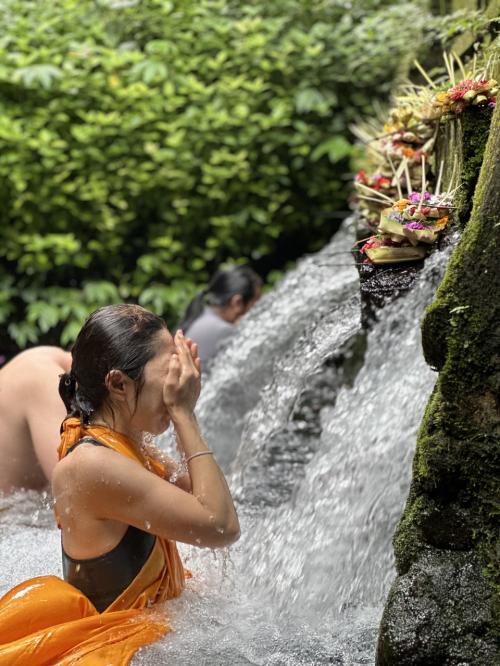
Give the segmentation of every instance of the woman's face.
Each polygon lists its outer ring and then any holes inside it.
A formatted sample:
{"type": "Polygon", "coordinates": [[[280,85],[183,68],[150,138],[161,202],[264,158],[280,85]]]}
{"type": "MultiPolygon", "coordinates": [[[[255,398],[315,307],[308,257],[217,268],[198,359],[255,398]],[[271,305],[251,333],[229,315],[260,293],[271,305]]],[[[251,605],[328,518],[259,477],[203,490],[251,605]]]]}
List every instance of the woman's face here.
{"type": "Polygon", "coordinates": [[[167,374],[172,355],[175,351],[175,346],[173,338],[167,330],[163,329],[157,336],[157,350],[155,356],[144,366],[143,384],[135,403],[135,382],[128,402],[131,407],[131,427],[135,430],[149,432],[156,435],[165,431],[171,421],[163,400],[163,387],[167,374]]]}

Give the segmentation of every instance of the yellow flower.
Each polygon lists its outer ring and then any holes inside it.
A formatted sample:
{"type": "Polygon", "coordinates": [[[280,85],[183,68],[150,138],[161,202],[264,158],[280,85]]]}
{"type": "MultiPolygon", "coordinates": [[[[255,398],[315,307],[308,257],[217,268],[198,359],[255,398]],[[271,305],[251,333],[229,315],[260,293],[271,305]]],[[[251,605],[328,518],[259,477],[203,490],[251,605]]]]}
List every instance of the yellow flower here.
{"type": "Polygon", "coordinates": [[[450,102],[447,92],[438,92],[434,97],[434,103],[438,106],[445,106],[449,104],[450,102]]]}
{"type": "Polygon", "coordinates": [[[111,88],[117,88],[120,84],[120,80],[118,76],[114,74],[110,76],[109,75],[108,82],[111,88]]]}
{"type": "Polygon", "coordinates": [[[394,203],[393,208],[401,212],[405,209],[409,202],[409,200],[405,199],[401,199],[394,203]]]}

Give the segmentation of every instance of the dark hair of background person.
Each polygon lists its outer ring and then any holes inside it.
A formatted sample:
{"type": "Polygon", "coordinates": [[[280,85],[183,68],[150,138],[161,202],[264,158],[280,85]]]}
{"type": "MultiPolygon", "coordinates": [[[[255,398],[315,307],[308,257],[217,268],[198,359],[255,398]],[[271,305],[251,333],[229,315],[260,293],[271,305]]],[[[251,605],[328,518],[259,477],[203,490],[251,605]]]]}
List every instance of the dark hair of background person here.
{"type": "Polygon", "coordinates": [[[137,383],[136,388],[136,398],[142,388],[144,367],[156,352],[156,337],[161,330],[167,328],[164,320],[140,306],[131,304],[119,304],[100,308],[91,314],[84,323],[72,348],[72,363],[71,372],[60,375],[59,392],[69,414],[80,417],[82,424],[88,424],[92,413],[100,409],[106,398],[108,393],[105,383],[106,376],[112,370],[120,370],[137,383]]]}
{"type": "Polygon", "coordinates": [[[202,291],[191,301],[177,327],[185,332],[203,312],[205,305],[221,308],[227,306],[235,295],[240,295],[245,305],[253,299],[257,291],[262,285],[262,278],[248,266],[235,266],[230,268],[217,270],[204,290],[202,291]]]}

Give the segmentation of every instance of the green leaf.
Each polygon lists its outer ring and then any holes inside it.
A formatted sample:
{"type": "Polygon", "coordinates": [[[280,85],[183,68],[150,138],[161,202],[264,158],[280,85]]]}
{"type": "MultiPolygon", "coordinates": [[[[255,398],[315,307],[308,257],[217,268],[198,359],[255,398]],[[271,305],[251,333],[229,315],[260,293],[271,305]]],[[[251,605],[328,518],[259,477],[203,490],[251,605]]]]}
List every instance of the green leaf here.
{"type": "Polygon", "coordinates": [[[51,88],[54,81],[61,78],[63,74],[60,68],[56,66],[48,64],[37,64],[20,68],[14,71],[13,77],[15,81],[20,81],[27,87],[31,87],[34,85],[39,85],[47,90],[51,88]]]}
{"type": "Polygon", "coordinates": [[[36,301],[28,305],[27,312],[26,321],[31,324],[36,324],[38,328],[42,333],[46,333],[60,322],[60,312],[58,307],[42,301],[36,301]]]}
{"type": "Polygon", "coordinates": [[[298,113],[306,113],[321,109],[325,101],[323,94],[319,90],[312,88],[307,88],[298,92],[295,97],[295,106],[298,113]]]}
{"type": "Polygon", "coordinates": [[[108,281],[99,281],[97,282],[85,282],[83,289],[83,296],[85,301],[96,306],[117,303],[121,301],[120,295],[117,286],[108,281]]]}
{"type": "Polygon", "coordinates": [[[74,342],[82,326],[83,321],[76,320],[72,320],[66,324],[62,331],[60,341],[61,341],[61,345],[65,347],[71,343],[74,342]]]}
{"type": "Polygon", "coordinates": [[[29,341],[31,343],[36,343],[38,339],[37,331],[35,326],[25,321],[17,323],[13,322],[8,326],[8,332],[10,336],[17,344],[21,349],[25,347],[29,341]]]}
{"type": "Polygon", "coordinates": [[[150,84],[154,82],[162,81],[167,78],[168,70],[165,64],[163,63],[150,60],[146,60],[135,64],[131,71],[131,77],[142,80],[145,84],[150,84]]]}
{"type": "Polygon", "coordinates": [[[175,322],[193,292],[224,260],[238,258],[281,269],[286,257],[277,258],[283,235],[291,247],[296,237],[306,253],[331,238],[331,211],[346,209],[345,162],[350,156],[349,124],[373,113],[372,103],[386,99],[402,63],[411,62],[419,45],[446,30],[417,3],[365,1],[345,7],[345,3],[296,0],[237,2],[226,0],[139,1],[113,0],[43,2],[3,0],[0,12],[0,78],[3,83],[0,119],[0,193],[2,201],[0,231],[1,275],[10,274],[11,283],[0,278],[0,320],[13,339],[26,345],[39,339],[55,344],[70,342],[89,311],[109,303],[138,300],[175,322]]]}
{"type": "Polygon", "coordinates": [[[348,156],[352,153],[352,146],[343,136],[335,136],[318,145],[312,153],[310,158],[314,161],[318,161],[323,156],[327,155],[332,163],[334,163],[348,156]]]}

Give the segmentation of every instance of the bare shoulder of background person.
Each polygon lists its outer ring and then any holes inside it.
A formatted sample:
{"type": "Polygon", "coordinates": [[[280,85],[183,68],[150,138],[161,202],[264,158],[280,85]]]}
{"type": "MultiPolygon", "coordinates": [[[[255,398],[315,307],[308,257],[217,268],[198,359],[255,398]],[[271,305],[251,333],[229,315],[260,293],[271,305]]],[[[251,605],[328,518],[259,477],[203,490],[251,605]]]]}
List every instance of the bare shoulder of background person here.
{"type": "Polygon", "coordinates": [[[52,471],[57,461],[57,450],[60,426],[66,415],[66,410],[58,392],[59,376],[63,373],[69,371],[71,364],[71,355],[59,347],[40,346],[22,352],[16,356],[0,370],[0,448],[4,462],[0,480],[0,488],[4,491],[9,491],[19,487],[40,488],[51,478],[52,471]]]}

